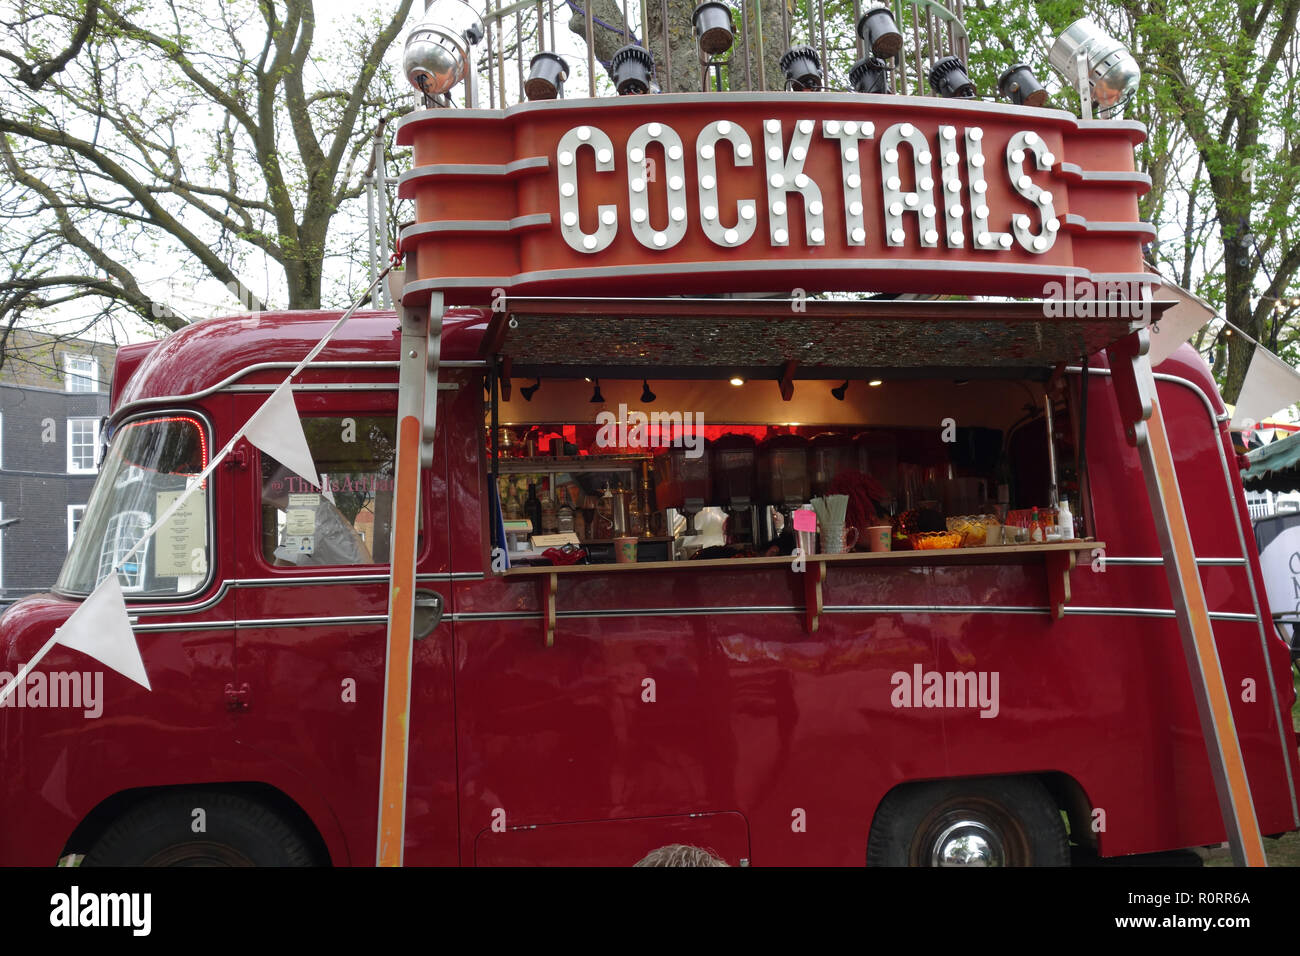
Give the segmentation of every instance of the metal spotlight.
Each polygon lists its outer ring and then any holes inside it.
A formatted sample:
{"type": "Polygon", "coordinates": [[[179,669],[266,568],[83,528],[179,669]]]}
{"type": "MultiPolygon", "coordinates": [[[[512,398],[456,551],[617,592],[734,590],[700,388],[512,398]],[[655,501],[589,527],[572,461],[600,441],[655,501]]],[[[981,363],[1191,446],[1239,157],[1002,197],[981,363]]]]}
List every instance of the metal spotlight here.
{"type": "Polygon", "coordinates": [[[815,91],[821,89],[823,76],[819,57],[815,49],[809,46],[797,46],[786,51],[779,60],[779,67],[785,72],[787,80],[793,90],[800,91],[815,91]]]}
{"type": "Polygon", "coordinates": [[[903,38],[889,8],[882,6],[867,11],[858,19],[857,32],[869,52],[882,59],[894,58],[902,46],[903,38]]]}
{"type": "Polygon", "coordinates": [[[520,388],[520,393],[525,400],[526,401],[531,402],[534,395],[540,387],[540,378],[537,378],[533,385],[520,388]]]}
{"type": "Polygon", "coordinates": [[[627,45],[616,51],[610,62],[609,71],[619,95],[645,94],[649,92],[654,66],[653,56],[647,49],[634,45],[627,45]]]}
{"type": "Polygon", "coordinates": [[[841,385],[831,389],[831,393],[837,401],[844,401],[849,383],[847,379],[841,385]]]}
{"type": "Polygon", "coordinates": [[[999,94],[1014,104],[1033,107],[1041,107],[1047,102],[1047,90],[1041,85],[1028,65],[1022,63],[1013,66],[1001,75],[998,82],[999,94]]]}
{"type": "Polygon", "coordinates": [[[589,400],[589,403],[597,404],[600,403],[604,403],[605,400],[600,390],[598,377],[594,383],[594,388],[592,396],[589,400]]]}
{"type": "Polygon", "coordinates": [[[563,94],[563,85],[569,74],[569,66],[563,58],[554,53],[543,51],[533,56],[530,62],[530,72],[524,86],[525,97],[530,101],[555,99],[563,94]]]}
{"type": "Polygon", "coordinates": [[[648,381],[643,379],[643,390],[640,399],[642,403],[649,404],[654,402],[657,397],[648,385],[648,381]]]}
{"type": "Polygon", "coordinates": [[[856,92],[867,94],[889,94],[889,64],[882,59],[869,55],[854,64],[849,74],[850,83],[856,92]]]}
{"type": "Polygon", "coordinates": [[[466,77],[471,59],[470,48],[484,37],[484,31],[480,18],[464,0],[438,0],[425,11],[427,16],[411,29],[405,44],[402,69],[410,83],[425,96],[443,95],[466,77]]]}
{"type": "Polygon", "coordinates": [[[715,58],[723,55],[730,49],[734,41],[734,26],[730,8],[724,3],[709,0],[696,7],[693,16],[694,29],[701,54],[710,58],[715,58]]]}
{"type": "Polygon", "coordinates": [[[975,87],[965,71],[965,66],[959,57],[949,56],[934,62],[929,73],[929,83],[934,93],[947,98],[974,98],[976,94],[975,87]]]}
{"type": "Polygon", "coordinates": [[[1141,76],[1139,66],[1125,45],[1107,34],[1090,19],[1082,18],[1070,24],[1049,50],[1049,64],[1079,91],[1082,111],[1089,116],[1093,105],[1099,114],[1106,117],[1117,116],[1136,92],[1141,76]]]}

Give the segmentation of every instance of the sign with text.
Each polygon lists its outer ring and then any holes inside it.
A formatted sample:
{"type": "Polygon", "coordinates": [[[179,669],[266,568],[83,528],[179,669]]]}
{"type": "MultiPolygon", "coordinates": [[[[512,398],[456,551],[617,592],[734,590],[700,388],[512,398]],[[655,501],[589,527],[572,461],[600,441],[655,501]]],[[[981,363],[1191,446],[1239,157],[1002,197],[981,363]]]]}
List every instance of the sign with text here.
{"type": "Polygon", "coordinates": [[[403,247],[417,250],[418,271],[405,286],[413,301],[440,290],[450,303],[489,304],[494,288],[508,294],[667,295],[731,291],[863,291],[1046,296],[1066,282],[1153,282],[1142,267],[1141,245],[1154,237],[1154,228],[1138,219],[1137,201],[1151,181],[1134,170],[1133,146],[1145,136],[1140,123],[1080,120],[1064,111],[919,97],[770,93],[762,94],[683,94],[527,103],[505,110],[430,110],[405,118],[397,142],[414,146],[414,168],[401,178],[400,195],[415,199],[416,222],[403,231],[403,247]]]}

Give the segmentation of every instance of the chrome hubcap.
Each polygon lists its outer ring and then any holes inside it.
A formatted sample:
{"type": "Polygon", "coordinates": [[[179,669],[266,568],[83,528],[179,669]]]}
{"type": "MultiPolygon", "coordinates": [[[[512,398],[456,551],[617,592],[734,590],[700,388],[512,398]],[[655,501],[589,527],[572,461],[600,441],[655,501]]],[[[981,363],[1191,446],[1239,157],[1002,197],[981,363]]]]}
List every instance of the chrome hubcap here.
{"type": "Polygon", "coordinates": [[[1000,867],[1005,865],[1005,854],[1002,842],[998,835],[985,824],[975,820],[962,819],[948,825],[938,835],[932,845],[930,865],[937,867],[1000,867]]]}

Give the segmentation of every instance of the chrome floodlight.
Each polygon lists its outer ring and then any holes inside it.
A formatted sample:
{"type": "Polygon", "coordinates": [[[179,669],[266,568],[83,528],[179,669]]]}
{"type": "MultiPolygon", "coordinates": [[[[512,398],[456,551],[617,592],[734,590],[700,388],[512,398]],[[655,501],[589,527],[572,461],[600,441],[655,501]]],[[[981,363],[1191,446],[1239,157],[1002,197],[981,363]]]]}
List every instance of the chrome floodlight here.
{"type": "Polygon", "coordinates": [[[467,76],[472,60],[471,47],[483,39],[484,31],[480,18],[464,0],[437,0],[428,9],[424,18],[411,29],[406,40],[403,58],[403,70],[409,82],[425,96],[435,96],[447,93],[467,76]]]}
{"type": "Polygon", "coordinates": [[[1079,91],[1082,113],[1089,118],[1094,108],[1099,115],[1106,117],[1118,117],[1136,92],[1141,76],[1140,68],[1125,44],[1107,34],[1089,18],[1081,18],[1065,29],[1049,50],[1049,63],[1079,91]]]}

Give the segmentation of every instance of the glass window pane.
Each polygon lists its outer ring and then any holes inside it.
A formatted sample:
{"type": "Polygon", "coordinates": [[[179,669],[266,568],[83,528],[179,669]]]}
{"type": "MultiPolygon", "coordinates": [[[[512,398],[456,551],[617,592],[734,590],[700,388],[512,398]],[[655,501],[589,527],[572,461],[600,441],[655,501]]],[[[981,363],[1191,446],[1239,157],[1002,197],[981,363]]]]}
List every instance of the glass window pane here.
{"type": "Polygon", "coordinates": [[[350,416],[303,419],[303,427],[322,485],[315,487],[270,456],[261,454],[263,557],[275,566],[336,566],[386,564],[389,556],[392,516],[395,446],[395,418],[350,416]]]}

